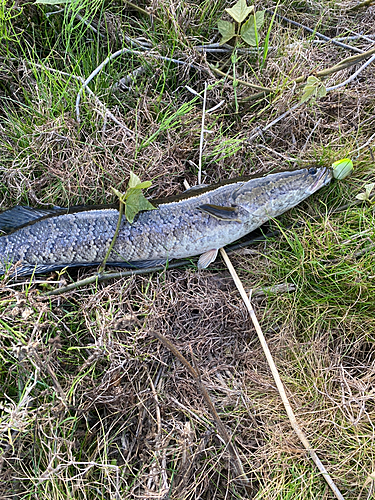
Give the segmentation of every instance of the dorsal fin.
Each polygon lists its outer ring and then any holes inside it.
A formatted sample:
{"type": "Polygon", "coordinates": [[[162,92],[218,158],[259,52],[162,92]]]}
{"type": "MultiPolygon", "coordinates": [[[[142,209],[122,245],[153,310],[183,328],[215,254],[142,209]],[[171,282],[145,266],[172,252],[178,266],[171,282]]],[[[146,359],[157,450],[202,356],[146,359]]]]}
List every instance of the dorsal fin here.
{"type": "Polygon", "coordinates": [[[16,206],[12,208],[7,210],[0,214],[0,231],[7,233],[11,232],[23,226],[49,216],[56,215],[60,213],[66,213],[66,209],[57,208],[51,209],[38,209],[26,206],[16,206]]]}
{"type": "Polygon", "coordinates": [[[25,226],[30,225],[40,220],[61,215],[93,210],[108,209],[118,209],[118,203],[112,203],[114,204],[96,205],[86,205],[72,206],[68,208],[56,207],[49,209],[43,209],[24,206],[16,206],[1,213],[0,216],[0,232],[8,234],[17,230],[25,226]]]}

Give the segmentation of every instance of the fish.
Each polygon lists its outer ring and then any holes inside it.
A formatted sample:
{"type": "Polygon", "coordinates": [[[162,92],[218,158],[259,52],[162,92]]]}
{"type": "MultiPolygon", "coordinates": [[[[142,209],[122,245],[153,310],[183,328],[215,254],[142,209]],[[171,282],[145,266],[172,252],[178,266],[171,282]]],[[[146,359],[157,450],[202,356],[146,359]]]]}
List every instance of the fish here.
{"type": "MultiPolygon", "coordinates": [[[[108,258],[107,265],[114,266],[142,268],[165,264],[173,259],[181,259],[199,256],[198,269],[205,269],[216,259],[219,248],[232,243],[258,228],[263,224],[292,208],[329,183],[333,177],[332,169],[325,167],[310,168],[274,173],[261,177],[235,179],[217,185],[194,187],[178,197],[152,201],[156,210],[140,212],[131,225],[123,215],[117,238],[108,258]]],[[[0,230],[6,233],[0,237],[0,273],[4,274],[12,266],[12,276],[38,274],[73,267],[101,265],[114,236],[119,217],[119,208],[111,206],[42,209],[18,206],[0,213],[0,230]]]]}

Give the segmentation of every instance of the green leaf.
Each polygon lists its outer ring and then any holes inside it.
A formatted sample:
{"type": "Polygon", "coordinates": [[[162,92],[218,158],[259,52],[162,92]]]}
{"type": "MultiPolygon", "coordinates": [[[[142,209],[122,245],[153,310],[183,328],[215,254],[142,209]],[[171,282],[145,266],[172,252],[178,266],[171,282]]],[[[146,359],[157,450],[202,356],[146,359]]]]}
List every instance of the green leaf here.
{"type": "Polygon", "coordinates": [[[375,186],[375,183],[371,183],[364,186],[365,188],[365,192],[360,194],[356,195],[356,199],[358,199],[362,201],[370,201],[370,196],[375,186]]]}
{"type": "Polygon", "coordinates": [[[131,171],[130,172],[130,177],[128,185],[128,188],[134,188],[141,183],[141,181],[139,177],[131,171]]]}
{"type": "Polygon", "coordinates": [[[119,199],[124,205],[125,211],[125,216],[129,223],[133,223],[135,217],[140,211],[153,210],[156,208],[143,196],[142,189],[150,187],[152,183],[148,181],[141,182],[140,178],[132,172],[130,172],[130,177],[127,189],[125,193],[122,193],[116,189],[112,188],[113,191],[119,199]]]}
{"type": "Polygon", "coordinates": [[[139,211],[145,211],[154,210],[157,208],[153,206],[152,203],[147,200],[141,192],[141,195],[139,199],[139,211]]]}
{"type": "Polygon", "coordinates": [[[314,76],[309,76],[307,80],[306,84],[304,88],[304,92],[301,99],[300,103],[306,102],[313,98],[319,98],[325,96],[327,92],[324,84],[319,79],[314,76]]]}
{"type": "Polygon", "coordinates": [[[365,189],[367,194],[368,194],[369,197],[370,195],[373,190],[375,186],[375,183],[371,183],[366,185],[365,184],[365,189]]]}
{"type": "Polygon", "coordinates": [[[355,198],[362,201],[368,201],[369,199],[369,195],[368,197],[367,193],[361,193],[357,195],[356,196],[355,198]]]}
{"type": "Polygon", "coordinates": [[[131,223],[133,223],[135,217],[139,211],[139,200],[141,193],[142,192],[138,190],[133,188],[129,188],[127,191],[126,201],[125,206],[125,215],[127,220],[131,223]]]}
{"type": "Polygon", "coordinates": [[[263,25],[264,23],[264,15],[265,11],[257,11],[254,15],[250,17],[248,21],[242,25],[240,33],[242,38],[248,45],[253,46],[257,45],[257,34],[263,25]],[[256,27],[254,21],[256,21],[256,27]]]}
{"type": "Polygon", "coordinates": [[[333,163],[332,165],[333,173],[333,177],[336,179],[341,180],[345,178],[350,174],[353,169],[353,163],[350,159],[346,158],[345,159],[339,160],[333,163]]]}
{"type": "Polygon", "coordinates": [[[136,188],[130,188],[127,190],[127,194],[125,206],[125,215],[127,220],[131,223],[133,223],[135,216],[141,211],[150,210],[154,210],[155,208],[144,196],[140,190],[136,188]]]}
{"type": "Polygon", "coordinates": [[[229,22],[220,20],[219,22],[218,20],[218,29],[222,37],[220,44],[223,44],[227,42],[232,39],[235,35],[235,27],[234,23],[229,22]]]}
{"type": "Polygon", "coordinates": [[[145,182],[141,182],[135,186],[133,187],[136,189],[145,189],[151,186],[152,184],[152,182],[150,181],[143,181],[145,182]]]}
{"type": "Polygon", "coordinates": [[[37,4],[52,5],[54,5],[65,4],[70,3],[71,0],[37,0],[33,3],[37,4]]]}
{"type": "Polygon", "coordinates": [[[246,1],[247,0],[238,0],[238,1],[233,7],[225,9],[229,14],[236,22],[241,23],[254,11],[254,6],[247,6],[246,1]]]}

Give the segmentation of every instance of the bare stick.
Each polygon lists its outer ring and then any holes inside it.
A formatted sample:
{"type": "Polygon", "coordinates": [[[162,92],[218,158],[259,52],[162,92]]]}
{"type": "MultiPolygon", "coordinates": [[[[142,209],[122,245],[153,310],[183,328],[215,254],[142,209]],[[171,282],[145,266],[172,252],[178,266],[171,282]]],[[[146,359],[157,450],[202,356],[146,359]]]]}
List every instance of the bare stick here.
{"type": "Polygon", "coordinates": [[[109,62],[118,57],[124,54],[129,53],[134,55],[143,56],[147,55],[154,58],[165,61],[169,62],[173,62],[180,65],[185,65],[199,70],[204,69],[192,64],[185,61],[180,60],[163,56],[159,54],[153,53],[149,50],[145,49],[145,52],[141,52],[128,48],[123,48],[108,56],[89,76],[86,80],[84,80],[83,84],[77,95],[76,102],[76,116],[77,122],[80,122],[80,114],[79,107],[81,98],[83,91],[87,88],[88,90],[88,85],[91,81],[109,62]]]}
{"type": "MultiPolygon", "coordinates": [[[[261,91],[263,93],[272,93],[277,91],[277,89],[274,89],[250,83],[243,80],[236,79],[237,83],[250,88],[261,91]]],[[[228,74],[223,72],[217,68],[216,69],[213,65],[209,65],[210,69],[215,73],[219,75],[227,78],[233,81],[234,77],[228,74]]]]}
{"type": "MultiPolygon", "coordinates": [[[[333,66],[317,72],[313,74],[318,78],[324,78],[332,74],[347,68],[356,64],[367,57],[375,53],[375,48],[374,48],[367,51],[357,55],[346,58],[341,61],[333,66]]],[[[264,97],[265,94],[272,93],[276,93],[278,89],[270,89],[270,91],[265,90],[249,96],[243,99],[240,103],[244,103],[264,97]]],[[[289,82],[291,84],[298,84],[303,83],[307,80],[307,75],[303,75],[289,82]]],[[[252,86],[241,80],[237,80],[238,84],[246,85],[252,88],[252,86]]],[[[226,75],[229,79],[232,78],[230,75],[226,75]]],[[[214,71],[214,67],[210,69],[214,71]]]]}
{"type": "Polygon", "coordinates": [[[338,489],[314,450],[308,440],[298,423],[285,391],[285,389],[263,333],[251,303],[241,282],[225,250],[221,247],[220,252],[228,268],[240,294],[247,308],[261,344],[281,398],[294,431],[298,437],[316,465],[338,500],[344,500],[344,498],[338,489]]]}
{"type": "Polygon", "coordinates": [[[328,92],[342,87],[346,85],[352,81],[369,65],[375,60],[375,54],[354,73],[346,80],[343,82],[332,87],[327,87],[326,90],[328,92]]]}
{"type": "Polygon", "coordinates": [[[258,127],[254,133],[249,137],[248,141],[250,142],[263,133],[274,126],[275,125],[280,121],[290,114],[304,103],[300,102],[299,102],[293,106],[288,110],[274,120],[266,126],[262,128],[258,127]]]}
{"type": "Polygon", "coordinates": [[[202,118],[201,125],[200,144],[199,155],[198,176],[198,185],[202,184],[201,183],[202,165],[202,159],[204,143],[205,121],[206,100],[207,98],[207,82],[205,82],[205,85],[203,99],[202,118]]]}
{"type": "Polygon", "coordinates": [[[351,151],[347,154],[350,155],[356,153],[357,153],[361,150],[365,148],[370,146],[375,139],[375,133],[370,136],[370,137],[365,143],[354,150],[351,151]]]}
{"type": "Polygon", "coordinates": [[[274,15],[281,20],[294,26],[302,28],[307,32],[323,40],[331,42],[336,45],[340,47],[360,53],[362,53],[362,50],[352,46],[345,44],[334,39],[328,37],[306,26],[295,21],[289,19],[277,13],[271,9],[264,9],[268,12],[274,15]]]}
{"type": "MultiPolygon", "coordinates": [[[[293,106],[288,110],[264,127],[255,129],[255,132],[249,137],[248,141],[250,142],[263,133],[275,125],[280,121],[289,115],[293,111],[305,103],[300,101],[293,106]]],[[[342,87],[346,85],[352,81],[370,64],[375,60],[375,49],[371,49],[373,50],[367,52],[366,55],[369,53],[373,53],[372,57],[357,70],[353,75],[343,82],[332,87],[327,87],[326,90],[328,92],[335,90],[342,87]]],[[[350,65],[355,64],[358,60],[363,58],[364,54],[361,54],[360,57],[354,56],[346,60],[350,59],[350,65]],[[355,62],[352,62],[354,58],[355,62]]],[[[341,65],[336,66],[330,69],[336,68],[335,71],[343,69],[341,65]]],[[[317,73],[317,76],[322,76],[321,74],[317,73]]]]}
{"type": "Polygon", "coordinates": [[[304,145],[301,149],[300,153],[304,152],[308,144],[308,143],[315,131],[317,129],[321,122],[321,117],[315,124],[313,128],[309,134],[306,140],[304,145]]]}
{"type": "Polygon", "coordinates": [[[179,360],[194,379],[203,397],[216,424],[218,432],[225,443],[232,457],[238,478],[239,479],[247,484],[250,483],[243,469],[243,467],[237,452],[231,441],[230,437],[225,426],[221,420],[212,401],[206,388],[202,382],[199,371],[190,364],[171,341],[161,334],[159,332],[153,331],[153,335],[166,347],[171,351],[174,356],[179,360]]]}

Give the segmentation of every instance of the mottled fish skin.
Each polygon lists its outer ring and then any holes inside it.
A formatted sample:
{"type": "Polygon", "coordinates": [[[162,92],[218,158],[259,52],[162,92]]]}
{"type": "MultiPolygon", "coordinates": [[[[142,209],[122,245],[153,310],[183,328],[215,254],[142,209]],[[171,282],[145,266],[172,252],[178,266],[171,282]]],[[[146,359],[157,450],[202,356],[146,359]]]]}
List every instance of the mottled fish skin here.
{"type": "MultiPolygon", "coordinates": [[[[242,180],[216,187],[202,193],[193,190],[190,197],[177,201],[163,201],[156,210],[140,213],[133,224],[129,224],[124,217],[114,248],[107,263],[129,262],[137,266],[138,261],[171,260],[199,255],[231,243],[257,228],[267,221],[292,208],[316,191],[330,182],[332,178],[332,170],[322,167],[272,174],[246,181],[242,180]],[[233,207],[229,219],[218,218],[199,208],[205,205],[220,207],[233,207]]],[[[29,274],[49,269],[100,263],[104,258],[114,234],[118,220],[118,211],[114,209],[100,209],[48,217],[21,228],[8,235],[0,237],[0,272],[4,272],[9,263],[19,263],[17,274],[29,274]]]]}

